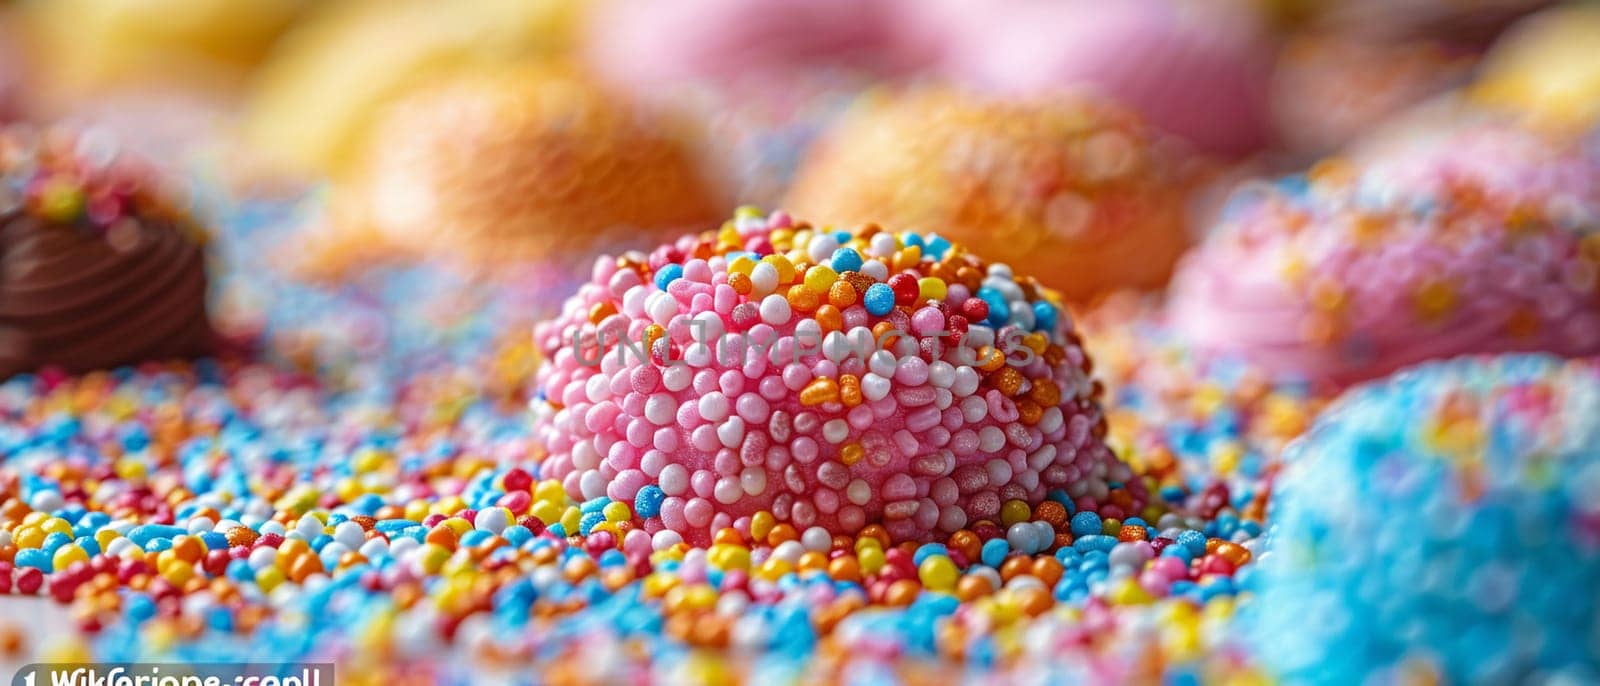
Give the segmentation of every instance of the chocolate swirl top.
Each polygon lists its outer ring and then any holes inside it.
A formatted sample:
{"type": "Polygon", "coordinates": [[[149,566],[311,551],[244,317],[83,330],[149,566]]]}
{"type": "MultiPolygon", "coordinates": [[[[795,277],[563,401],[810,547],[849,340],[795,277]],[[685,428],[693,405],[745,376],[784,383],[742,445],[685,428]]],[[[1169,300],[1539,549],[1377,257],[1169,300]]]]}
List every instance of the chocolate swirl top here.
{"type": "Polygon", "coordinates": [[[59,131],[38,135],[13,130],[0,132],[0,378],[52,365],[76,372],[162,358],[202,354],[209,349],[213,337],[205,310],[206,282],[203,239],[190,220],[151,189],[144,171],[106,151],[96,151],[92,141],[59,131]]]}

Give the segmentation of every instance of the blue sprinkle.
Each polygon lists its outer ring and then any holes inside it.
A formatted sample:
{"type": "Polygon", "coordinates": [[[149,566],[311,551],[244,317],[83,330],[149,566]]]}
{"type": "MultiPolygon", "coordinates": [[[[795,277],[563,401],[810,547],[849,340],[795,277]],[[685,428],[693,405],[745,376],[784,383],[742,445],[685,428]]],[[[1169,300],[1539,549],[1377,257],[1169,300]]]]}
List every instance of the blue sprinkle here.
{"type": "Polygon", "coordinates": [[[381,533],[388,534],[393,534],[411,527],[417,525],[414,521],[406,519],[387,519],[377,521],[374,525],[374,529],[381,533]]]}
{"type": "Polygon", "coordinates": [[[1010,318],[1010,312],[1009,305],[1004,296],[998,290],[988,287],[980,287],[975,295],[987,304],[989,312],[986,322],[991,326],[998,327],[1007,323],[1010,318]]]}
{"type": "Polygon", "coordinates": [[[1193,530],[1186,530],[1179,533],[1176,539],[1177,543],[1188,549],[1191,557],[1198,557],[1205,554],[1206,550],[1207,537],[1203,533],[1193,530]]]}
{"type": "Polygon", "coordinates": [[[864,264],[864,260],[860,253],[854,249],[846,247],[837,249],[832,257],[830,266],[835,272],[840,273],[851,271],[859,271],[864,264]]]}
{"type": "Polygon", "coordinates": [[[887,285],[883,283],[875,283],[868,287],[864,295],[863,302],[868,313],[877,316],[885,316],[893,309],[895,300],[893,290],[887,285]]]}
{"type": "Polygon", "coordinates": [[[935,555],[948,555],[948,551],[945,545],[934,543],[930,543],[920,546],[913,555],[913,563],[920,567],[923,561],[929,557],[935,555]]]}
{"type": "Polygon", "coordinates": [[[1010,550],[1009,543],[1003,538],[996,538],[988,541],[981,547],[980,559],[985,565],[998,568],[1004,561],[1010,550]]]}
{"type": "Polygon", "coordinates": [[[57,549],[72,542],[72,538],[66,534],[59,532],[53,532],[45,537],[40,547],[46,554],[53,555],[57,549]]]}
{"type": "Polygon", "coordinates": [[[643,519],[647,519],[659,515],[662,503],[666,496],[659,486],[652,484],[641,487],[636,496],[634,506],[635,515],[643,519]]]}
{"type": "Polygon", "coordinates": [[[582,516],[579,527],[579,532],[584,535],[588,535],[593,527],[606,520],[605,514],[598,512],[590,512],[582,516]]]}
{"type": "Polygon", "coordinates": [[[1070,522],[1070,532],[1075,536],[1084,536],[1102,533],[1102,520],[1096,512],[1084,511],[1074,515],[1070,522]]]}
{"type": "Polygon", "coordinates": [[[1105,535],[1088,535],[1077,538],[1072,547],[1080,553],[1087,553],[1093,551],[1109,551],[1117,545],[1118,541],[1116,537],[1105,535]]]}
{"type": "Polygon", "coordinates": [[[508,527],[500,534],[508,543],[512,547],[518,547],[533,537],[532,532],[525,526],[519,524],[515,524],[508,527]]]}
{"type": "Polygon", "coordinates": [[[124,597],[124,610],[127,617],[134,623],[140,623],[155,616],[157,609],[155,602],[148,596],[142,593],[130,593],[124,597]]]}
{"type": "Polygon", "coordinates": [[[14,565],[19,568],[32,567],[47,573],[54,571],[51,555],[42,549],[34,548],[19,549],[14,555],[14,565]]]}
{"type": "Polygon", "coordinates": [[[163,538],[167,539],[187,533],[185,529],[175,526],[152,524],[136,526],[128,532],[127,538],[134,543],[144,549],[153,540],[163,538]]]}
{"type": "Polygon", "coordinates": [[[1032,307],[1035,321],[1034,328],[1035,331],[1053,331],[1056,326],[1057,320],[1057,309],[1047,301],[1040,300],[1033,303],[1032,307]]]}
{"type": "Polygon", "coordinates": [[[101,549],[96,539],[91,536],[81,536],[75,540],[75,544],[84,550],[91,558],[100,554],[101,549]]]}
{"type": "Polygon", "coordinates": [[[683,267],[678,264],[668,264],[657,271],[654,277],[654,282],[657,288],[662,290],[666,290],[669,284],[678,279],[683,277],[683,267]]]}

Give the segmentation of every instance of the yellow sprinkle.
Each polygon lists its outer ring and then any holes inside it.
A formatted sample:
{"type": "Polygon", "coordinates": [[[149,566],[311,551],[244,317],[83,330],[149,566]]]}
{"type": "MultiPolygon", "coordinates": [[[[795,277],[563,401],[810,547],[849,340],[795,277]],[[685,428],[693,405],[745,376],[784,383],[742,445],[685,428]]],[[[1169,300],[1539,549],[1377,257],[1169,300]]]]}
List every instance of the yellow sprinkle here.
{"type": "Polygon", "coordinates": [[[749,277],[757,263],[748,256],[742,255],[733,260],[728,267],[729,273],[739,273],[749,277]]]}
{"type": "Polygon", "coordinates": [[[819,294],[827,293],[828,289],[838,280],[838,274],[830,267],[823,265],[815,265],[806,271],[804,278],[804,283],[807,288],[819,294]]]}
{"type": "Polygon", "coordinates": [[[776,519],[770,512],[763,510],[752,515],[750,526],[750,532],[751,538],[757,541],[765,541],[773,528],[776,524],[776,519]]]}
{"type": "Polygon", "coordinates": [[[770,264],[777,270],[780,284],[788,284],[793,282],[797,275],[793,264],[788,258],[781,255],[774,254],[763,257],[762,261],[770,264]]]}

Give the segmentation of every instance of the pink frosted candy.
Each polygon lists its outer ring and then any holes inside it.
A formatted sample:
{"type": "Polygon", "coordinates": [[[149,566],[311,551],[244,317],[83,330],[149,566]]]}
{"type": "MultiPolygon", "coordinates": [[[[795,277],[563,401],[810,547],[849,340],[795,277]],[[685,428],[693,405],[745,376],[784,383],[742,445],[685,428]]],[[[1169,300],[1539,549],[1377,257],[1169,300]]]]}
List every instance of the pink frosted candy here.
{"type": "MultiPolygon", "coordinates": [[[[1009,93],[1027,94],[1080,87],[1098,91],[1141,113],[1153,125],[1184,138],[1202,150],[1225,156],[1243,156],[1267,147],[1275,140],[1270,103],[1272,51],[1248,16],[1169,0],[1010,0],[993,4],[976,0],[940,0],[935,3],[946,25],[944,71],[956,80],[1009,93]]],[[[907,12],[918,12],[917,3],[907,3],[907,12]]]]}
{"type": "Polygon", "coordinates": [[[1600,165],[1577,148],[1494,122],[1472,122],[1438,133],[1408,137],[1369,147],[1354,164],[1333,160],[1320,166],[1306,185],[1281,185],[1241,195],[1208,240],[1184,261],[1175,280],[1170,307],[1175,328],[1200,349],[1237,353],[1271,371],[1345,384],[1372,378],[1420,361],[1472,353],[1539,351],[1578,356],[1600,352],[1600,165]]]}
{"type": "MultiPolygon", "coordinates": [[[[1006,500],[1041,501],[1051,489],[1061,489],[1086,509],[1098,509],[1118,482],[1140,509],[1147,495],[1101,440],[1105,424],[1066,312],[1044,319],[1054,326],[1034,335],[1050,347],[1044,355],[986,371],[972,366],[976,351],[948,345],[938,361],[908,339],[901,353],[829,347],[796,333],[819,337],[819,323],[803,310],[773,324],[739,316],[740,309],[778,296],[724,292],[722,307],[690,295],[701,285],[728,283],[729,262],[717,239],[708,236],[684,238],[658,254],[700,255],[699,264],[662,289],[651,269],[619,295],[614,288],[584,287],[566,303],[560,316],[535,327],[535,341],[547,362],[536,375],[535,438],[546,450],[539,477],[559,480],[575,500],[604,496],[633,505],[647,492],[660,494],[658,511],[639,518],[644,531],[673,530],[694,544],[708,542],[713,532],[764,511],[803,530],[815,526],[847,535],[870,523],[883,523],[897,540],[925,540],[997,515],[1006,500]],[[646,333],[646,326],[665,334],[651,359],[640,358],[638,341],[595,349],[598,330],[646,333]],[[740,338],[697,340],[696,331],[745,336],[761,348],[727,344],[740,338]]],[[[945,301],[927,301],[876,318],[855,306],[860,333],[843,332],[844,340],[875,341],[869,326],[880,321],[900,322],[909,337],[917,322],[957,311],[945,301]]],[[[969,324],[968,335],[1021,349],[1024,332],[1011,323],[996,329],[982,322],[969,324]]],[[[766,290],[784,292],[803,280],[810,229],[800,229],[787,256],[800,265],[787,283],[766,284],[766,290]]],[[[748,216],[736,221],[740,246],[761,243],[777,223],[748,216]]],[[[983,283],[1011,301],[1025,297],[1006,269],[997,267],[983,283]]],[[[916,272],[931,270],[937,256],[931,247],[916,272]]],[[[619,282],[613,274],[597,270],[594,284],[619,282]]],[[[865,239],[850,245],[873,261],[865,239]]],[[[987,267],[972,257],[969,267],[987,267]]]]}

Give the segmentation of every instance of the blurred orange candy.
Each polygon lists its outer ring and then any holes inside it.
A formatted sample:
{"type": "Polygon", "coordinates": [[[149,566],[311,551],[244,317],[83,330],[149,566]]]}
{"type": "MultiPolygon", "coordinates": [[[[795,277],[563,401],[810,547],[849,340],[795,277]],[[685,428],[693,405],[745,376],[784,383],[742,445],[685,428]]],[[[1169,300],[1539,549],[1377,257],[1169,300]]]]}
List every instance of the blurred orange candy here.
{"type": "Polygon", "coordinates": [[[1024,100],[986,100],[954,90],[922,89],[899,94],[866,96],[811,152],[802,165],[785,207],[799,215],[841,225],[871,222],[942,234],[1022,273],[1031,273],[1070,300],[1083,301],[1113,289],[1162,287],[1189,240],[1186,228],[1188,196],[1196,178],[1197,162],[1177,144],[1158,137],[1129,113],[1099,101],[1071,95],[1024,100]]]}
{"type": "Polygon", "coordinates": [[[404,95],[381,112],[351,170],[335,180],[327,227],[310,244],[313,261],[336,270],[379,252],[398,257],[437,257],[479,267],[542,260],[574,261],[585,266],[598,248],[658,242],[664,232],[700,227],[720,213],[717,201],[670,123],[627,108],[574,73],[552,66],[510,66],[462,73],[432,81],[404,95]]]}

